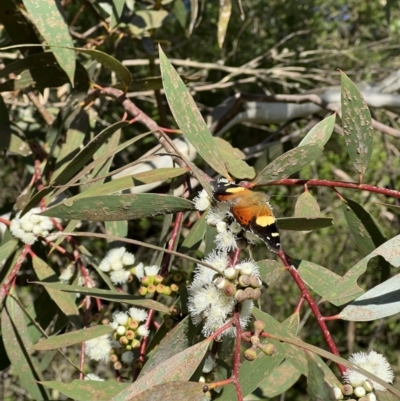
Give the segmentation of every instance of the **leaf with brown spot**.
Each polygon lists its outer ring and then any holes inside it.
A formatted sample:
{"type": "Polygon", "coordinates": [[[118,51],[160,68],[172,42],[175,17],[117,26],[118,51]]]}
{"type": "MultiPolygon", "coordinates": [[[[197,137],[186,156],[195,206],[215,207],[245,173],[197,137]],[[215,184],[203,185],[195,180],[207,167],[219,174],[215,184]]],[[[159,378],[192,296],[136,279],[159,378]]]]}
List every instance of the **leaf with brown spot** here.
{"type": "Polygon", "coordinates": [[[253,184],[259,186],[267,184],[267,183],[288,177],[307,165],[321,156],[323,148],[319,143],[311,143],[293,149],[283,154],[272,162],[260,172],[253,182],[253,184]]]}
{"type": "Polygon", "coordinates": [[[206,352],[210,344],[210,340],[206,340],[194,345],[166,360],[150,371],[113,398],[111,399],[114,401],[124,401],[137,400],[137,396],[141,393],[164,383],[189,380],[203,359],[206,352]]]}
{"type": "Polygon", "coordinates": [[[160,47],[159,46],[161,74],[166,97],[174,118],[183,134],[190,142],[205,161],[217,172],[225,177],[229,177],[229,175],[217,146],[216,146],[213,138],[194,100],[180,77],[160,47]]]}
{"type": "Polygon", "coordinates": [[[110,221],[129,220],[168,214],[194,209],[194,205],[191,201],[170,195],[150,194],[125,194],[123,195],[94,196],[78,199],[67,199],[48,209],[41,214],[47,216],[56,217],[69,220],[110,221]]]}
{"type": "Polygon", "coordinates": [[[66,73],[71,83],[74,83],[74,78],[76,62],[75,51],[67,48],[73,48],[73,42],[69,32],[69,28],[59,10],[60,5],[58,1],[38,0],[23,0],[24,5],[37,29],[46,41],[47,45],[59,46],[61,47],[52,47],[52,52],[56,58],[59,65],[66,73]]]}
{"type": "Polygon", "coordinates": [[[351,81],[343,71],[340,71],[341,75],[341,98],[342,120],[342,126],[345,138],[345,141],[349,155],[354,167],[361,177],[364,173],[372,156],[373,146],[373,139],[374,131],[372,125],[371,113],[362,95],[355,84],[351,81]]]}

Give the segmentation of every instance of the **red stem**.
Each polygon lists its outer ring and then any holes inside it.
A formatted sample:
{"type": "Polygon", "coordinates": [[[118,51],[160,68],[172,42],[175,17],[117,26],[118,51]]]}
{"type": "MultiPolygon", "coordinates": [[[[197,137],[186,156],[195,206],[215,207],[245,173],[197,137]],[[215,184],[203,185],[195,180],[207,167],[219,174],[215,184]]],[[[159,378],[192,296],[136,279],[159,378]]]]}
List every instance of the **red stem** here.
{"type": "Polygon", "coordinates": [[[16,276],[21,267],[21,266],[25,259],[26,255],[30,252],[31,248],[31,246],[29,245],[25,245],[21,252],[21,253],[12,269],[6,278],[3,285],[0,289],[0,304],[2,304],[5,296],[8,294],[11,284],[16,276]]]}
{"type": "Polygon", "coordinates": [[[379,187],[371,185],[348,182],[336,181],[324,180],[312,179],[308,180],[300,179],[291,179],[288,178],[280,180],[258,184],[255,186],[286,185],[284,186],[293,185],[321,186],[333,188],[338,187],[367,191],[381,194],[390,197],[400,198],[400,192],[398,191],[379,187]]]}
{"type": "Polygon", "coordinates": [[[241,340],[242,330],[240,322],[240,315],[239,311],[237,307],[235,307],[234,318],[235,325],[236,331],[236,336],[234,356],[232,376],[233,382],[235,386],[237,395],[237,401],[243,401],[243,397],[239,380],[240,356],[241,358],[241,340]]]}
{"type": "MultiPolygon", "coordinates": [[[[299,274],[296,268],[288,262],[287,258],[284,252],[282,250],[278,252],[279,259],[280,258],[296,283],[300,290],[303,298],[307,301],[315,317],[325,339],[332,353],[338,356],[341,356],[336,346],[323,317],[320,312],[317,305],[311,295],[308,289],[299,274]]],[[[343,375],[346,370],[347,369],[343,366],[338,363],[338,367],[342,375],[343,375]]]]}

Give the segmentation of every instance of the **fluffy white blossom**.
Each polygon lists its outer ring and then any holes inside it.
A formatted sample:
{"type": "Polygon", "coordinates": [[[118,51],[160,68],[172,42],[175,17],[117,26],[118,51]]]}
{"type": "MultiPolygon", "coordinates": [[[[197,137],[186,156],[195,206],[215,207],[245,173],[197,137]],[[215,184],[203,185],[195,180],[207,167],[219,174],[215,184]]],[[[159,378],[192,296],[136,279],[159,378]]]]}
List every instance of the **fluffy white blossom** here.
{"type": "Polygon", "coordinates": [[[113,315],[113,321],[110,323],[111,327],[115,326],[116,324],[117,328],[119,325],[126,325],[128,322],[128,314],[124,312],[115,312],[113,315]]]}
{"type": "Polygon", "coordinates": [[[197,196],[193,199],[194,205],[195,203],[195,208],[199,211],[204,211],[210,207],[211,205],[211,201],[206,191],[203,188],[203,190],[199,192],[197,196]]]}
{"type": "Polygon", "coordinates": [[[194,287],[193,286],[189,287],[189,296],[188,308],[193,320],[196,324],[202,321],[204,323],[202,332],[206,336],[210,335],[221,327],[228,319],[233,311],[235,301],[233,297],[226,296],[225,294],[212,283],[210,283],[202,288],[194,287]]]}
{"type": "Polygon", "coordinates": [[[230,231],[225,231],[223,232],[219,232],[215,238],[215,242],[217,247],[217,249],[222,250],[230,251],[236,249],[237,247],[236,239],[234,234],[230,231]]]}
{"type": "Polygon", "coordinates": [[[114,248],[110,250],[99,264],[99,269],[105,272],[116,271],[122,270],[124,267],[128,267],[133,265],[135,261],[134,255],[126,251],[126,247],[120,247],[118,248],[114,248]]]}
{"type": "Polygon", "coordinates": [[[137,279],[140,280],[144,277],[144,265],[141,261],[135,268],[131,269],[132,274],[136,275],[137,279]]]}
{"type": "Polygon", "coordinates": [[[259,268],[255,261],[251,259],[244,261],[236,265],[235,268],[239,270],[241,274],[252,275],[250,274],[259,275],[259,268]]]}
{"type": "Polygon", "coordinates": [[[110,278],[114,285],[115,284],[123,284],[127,282],[131,276],[131,275],[130,271],[123,269],[115,271],[111,271],[110,278]]]}
{"type": "Polygon", "coordinates": [[[147,320],[148,316],[148,315],[147,311],[137,308],[133,307],[131,308],[130,308],[128,312],[132,319],[138,322],[141,322],[147,320]]]}
{"type": "Polygon", "coordinates": [[[73,277],[74,271],[75,269],[73,264],[71,264],[61,271],[59,278],[59,279],[61,282],[68,283],[71,278],[73,277]]]}
{"type": "Polygon", "coordinates": [[[150,266],[144,267],[145,274],[148,276],[153,276],[157,275],[160,269],[160,267],[156,265],[152,265],[154,266],[150,266]]]}
{"type": "Polygon", "coordinates": [[[140,325],[136,331],[137,334],[142,337],[148,337],[148,336],[150,332],[146,326],[145,325],[141,325],[141,327],[140,325]]]}
{"type": "Polygon", "coordinates": [[[110,356],[111,346],[110,336],[108,334],[89,340],[85,342],[85,354],[91,359],[97,361],[108,361],[110,356]]]}
{"type": "MultiPolygon", "coordinates": [[[[370,351],[369,353],[360,352],[352,355],[349,359],[353,363],[378,377],[388,383],[392,383],[394,378],[394,374],[388,362],[384,356],[374,351],[370,351]]],[[[343,376],[345,382],[350,384],[354,387],[362,386],[365,381],[370,380],[362,374],[348,368],[343,376]]],[[[377,383],[372,381],[372,384],[375,390],[385,391],[384,387],[377,383]]]]}
{"type": "MultiPolygon", "coordinates": [[[[195,272],[195,276],[191,286],[193,291],[196,288],[200,288],[206,285],[211,283],[214,277],[217,272],[216,271],[199,264],[198,264],[195,272]]],[[[208,254],[204,261],[209,264],[215,267],[219,273],[223,273],[225,269],[229,266],[229,262],[228,255],[226,251],[215,251],[215,249],[212,253],[208,254]]]]}
{"type": "Polygon", "coordinates": [[[229,206],[226,205],[222,203],[221,203],[216,206],[212,207],[208,212],[206,216],[206,221],[208,225],[215,226],[226,218],[229,212],[229,206]]]}
{"type": "MultiPolygon", "coordinates": [[[[11,221],[10,230],[13,236],[19,239],[26,244],[32,245],[37,239],[37,237],[46,237],[49,235],[50,231],[54,229],[54,225],[53,221],[50,217],[37,215],[43,211],[39,208],[33,208],[21,217],[21,212],[18,213],[15,218],[11,221]]],[[[53,219],[60,223],[62,221],[59,219],[53,219]]]]}

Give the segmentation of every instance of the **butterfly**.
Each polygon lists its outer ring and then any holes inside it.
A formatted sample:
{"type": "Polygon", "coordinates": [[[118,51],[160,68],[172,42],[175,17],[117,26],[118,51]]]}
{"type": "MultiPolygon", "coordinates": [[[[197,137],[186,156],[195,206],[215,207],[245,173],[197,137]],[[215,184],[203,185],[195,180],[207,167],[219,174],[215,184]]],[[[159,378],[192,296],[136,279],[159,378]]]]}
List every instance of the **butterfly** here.
{"type": "Polygon", "coordinates": [[[272,251],[277,252],[280,250],[280,238],[279,229],[276,220],[269,202],[269,196],[261,192],[256,192],[233,183],[217,181],[211,181],[210,184],[212,186],[214,199],[220,202],[225,202],[230,206],[230,211],[236,220],[244,229],[253,233],[266,243],[272,251]]]}

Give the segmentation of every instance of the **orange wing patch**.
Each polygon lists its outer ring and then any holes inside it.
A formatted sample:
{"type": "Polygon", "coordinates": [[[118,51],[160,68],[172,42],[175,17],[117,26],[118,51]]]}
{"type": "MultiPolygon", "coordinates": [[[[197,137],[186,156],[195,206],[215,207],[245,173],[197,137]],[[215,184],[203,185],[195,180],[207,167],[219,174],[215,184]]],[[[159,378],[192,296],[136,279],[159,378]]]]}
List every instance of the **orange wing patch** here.
{"type": "Polygon", "coordinates": [[[232,183],[217,182],[213,181],[211,184],[214,190],[214,198],[220,202],[226,202],[230,207],[230,211],[238,223],[246,230],[250,231],[266,243],[270,249],[276,252],[280,250],[280,241],[279,230],[271,208],[268,202],[269,198],[267,194],[260,192],[254,192],[250,190],[232,183]]]}

